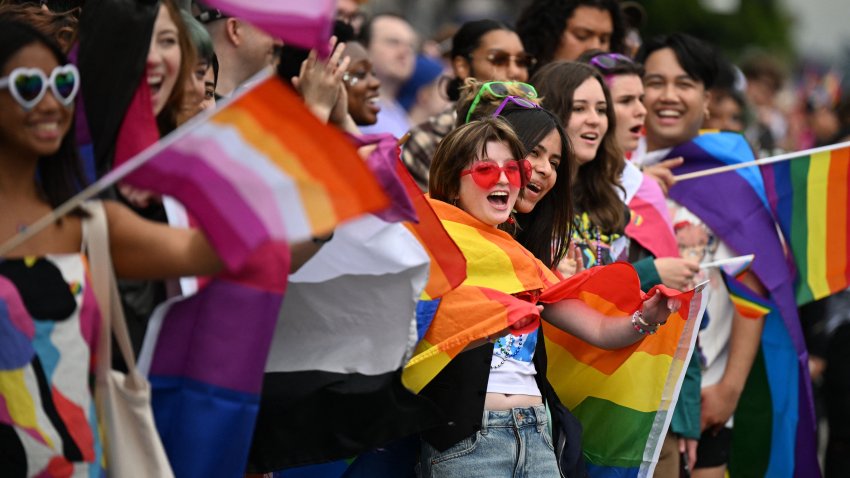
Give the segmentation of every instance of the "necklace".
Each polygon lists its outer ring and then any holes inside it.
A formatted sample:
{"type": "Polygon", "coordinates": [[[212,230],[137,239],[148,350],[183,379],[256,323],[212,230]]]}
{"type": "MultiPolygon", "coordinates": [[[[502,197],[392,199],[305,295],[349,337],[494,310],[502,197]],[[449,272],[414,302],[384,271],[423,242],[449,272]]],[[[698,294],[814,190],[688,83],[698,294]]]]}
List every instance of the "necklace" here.
{"type": "Polygon", "coordinates": [[[491,369],[495,369],[499,368],[510,358],[516,357],[521,351],[526,339],[527,334],[522,334],[515,338],[513,335],[508,335],[507,338],[503,337],[500,338],[494,343],[500,353],[499,356],[501,362],[495,366],[491,364],[491,369]]]}

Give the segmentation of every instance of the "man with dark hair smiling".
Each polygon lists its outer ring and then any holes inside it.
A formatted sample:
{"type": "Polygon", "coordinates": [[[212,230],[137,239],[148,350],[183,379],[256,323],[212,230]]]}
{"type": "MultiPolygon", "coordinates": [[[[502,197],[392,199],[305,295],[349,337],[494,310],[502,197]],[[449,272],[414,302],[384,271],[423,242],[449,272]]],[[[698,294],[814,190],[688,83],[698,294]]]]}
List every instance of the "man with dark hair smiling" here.
{"type": "Polygon", "coordinates": [[[745,318],[733,305],[729,288],[717,268],[708,269],[708,325],[700,334],[703,365],[699,446],[693,476],[699,478],[723,477],[729,465],[733,439],[732,419],[735,414],[735,459],[730,462],[744,476],[764,476],[781,473],[812,477],[817,467],[806,354],[793,295],[793,275],[788,269],[781,238],[768,208],[761,174],[754,168],[675,183],[670,167],[679,174],[723,165],[741,163],[754,157],[743,136],[733,133],[700,134],[718,69],[718,57],[711,46],[686,34],[676,33],[647,41],[636,56],[645,66],[646,139],[633,158],[639,166],[652,169],[670,185],[669,196],[674,202],[674,223],[685,221],[704,228],[710,236],[704,262],[755,253],[751,269],[739,280],[753,293],[769,298],[774,304],[772,312],[761,318],[745,318]],[[770,400],[765,403],[754,391],[759,382],[748,378],[752,369],[756,378],[767,376],[770,400]]]}

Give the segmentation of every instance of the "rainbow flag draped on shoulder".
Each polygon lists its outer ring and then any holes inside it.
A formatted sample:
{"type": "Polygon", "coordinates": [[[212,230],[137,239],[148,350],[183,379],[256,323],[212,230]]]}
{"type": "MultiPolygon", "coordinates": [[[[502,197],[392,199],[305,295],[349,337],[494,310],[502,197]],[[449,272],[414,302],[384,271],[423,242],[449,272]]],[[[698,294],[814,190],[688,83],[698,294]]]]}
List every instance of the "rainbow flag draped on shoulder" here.
{"type": "MultiPolygon", "coordinates": [[[[151,320],[139,365],[149,367],[156,422],[175,474],[182,476],[241,476],[244,472],[256,416],[264,370],[289,273],[288,243],[327,233],[342,221],[387,208],[388,199],[350,142],[339,132],[319,122],[280,80],[271,77],[214,113],[180,129],[137,159],[154,156],[125,180],[136,187],[173,196],[186,206],[223,260],[226,270],[192,297],[164,303],[151,320]]],[[[123,166],[130,167],[138,160],[131,159],[123,166]]]]}
{"type": "MultiPolygon", "coordinates": [[[[676,296],[684,305],[658,333],[622,350],[605,352],[544,323],[543,328],[549,365],[546,373],[556,392],[583,423],[584,453],[593,476],[649,476],[654,468],[678,393],[704,306],[701,293],[693,291],[676,296]]],[[[432,199],[431,204],[466,258],[467,278],[461,286],[445,295],[433,312],[433,320],[403,374],[404,385],[419,393],[466,345],[508,328],[519,319],[538,314],[533,301],[522,300],[513,294],[542,291],[539,302],[550,303],[568,299],[577,299],[601,312],[614,316],[631,315],[644,301],[638,277],[630,265],[622,263],[592,269],[562,281],[506,233],[482,224],[454,206],[432,199]]],[[[517,333],[538,326],[535,322],[517,333]]]]}
{"type": "MultiPolygon", "coordinates": [[[[677,183],[669,190],[669,196],[698,216],[737,254],[756,254],[751,269],[769,292],[777,309],[766,316],[761,346],[765,363],[755,363],[735,417],[735,433],[731,470],[750,476],[818,476],[819,470],[816,458],[814,416],[808,366],[808,357],[794,299],[794,277],[772,214],[762,176],[757,168],[751,167],[677,183]],[[772,409],[771,416],[760,421],[746,410],[772,409]],[[735,460],[736,455],[747,459],[735,460]]],[[[686,162],[674,171],[676,175],[751,161],[754,154],[742,135],[734,133],[707,133],[674,148],[667,154],[667,158],[684,157],[686,162]]]]}
{"type": "Polygon", "coordinates": [[[770,204],[792,251],[798,276],[796,292],[797,304],[802,305],[845,289],[850,285],[850,202],[850,144],[844,143],[788,155],[793,158],[783,161],[761,166],[770,204]]]}

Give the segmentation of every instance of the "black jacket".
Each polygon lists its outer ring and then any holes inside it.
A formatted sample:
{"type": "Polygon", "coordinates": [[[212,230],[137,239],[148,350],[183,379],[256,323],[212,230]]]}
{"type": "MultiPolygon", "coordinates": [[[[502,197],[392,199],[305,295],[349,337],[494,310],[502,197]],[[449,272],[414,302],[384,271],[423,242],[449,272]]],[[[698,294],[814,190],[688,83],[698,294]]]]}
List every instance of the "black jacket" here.
{"type": "MultiPolygon", "coordinates": [[[[482,346],[459,354],[419,393],[435,402],[446,415],[445,424],[422,433],[422,438],[438,450],[443,451],[480,430],[493,350],[492,346],[482,346]]],[[[539,332],[533,362],[537,371],[536,382],[543,398],[550,408],[552,421],[553,441],[562,475],[570,478],[587,476],[581,448],[581,424],[560,401],[546,377],[547,361],[542,327],[539,332]]]]}

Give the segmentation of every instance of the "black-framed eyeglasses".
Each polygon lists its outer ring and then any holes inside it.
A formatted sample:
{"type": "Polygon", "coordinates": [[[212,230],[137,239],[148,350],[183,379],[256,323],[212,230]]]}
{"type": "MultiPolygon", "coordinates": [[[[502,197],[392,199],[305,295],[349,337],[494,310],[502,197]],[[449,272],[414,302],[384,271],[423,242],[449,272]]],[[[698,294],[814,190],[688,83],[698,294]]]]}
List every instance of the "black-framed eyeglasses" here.
{"type": "Polygon", "coordinates": [[[628,64],[630,65],[635,64],[633,60],[627,56],[619,53],[605,53],[595,56],[590,59],[590,63],[600,69],[607,71],[615,68],[624,64],[628,64]]]}

